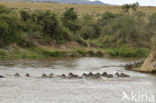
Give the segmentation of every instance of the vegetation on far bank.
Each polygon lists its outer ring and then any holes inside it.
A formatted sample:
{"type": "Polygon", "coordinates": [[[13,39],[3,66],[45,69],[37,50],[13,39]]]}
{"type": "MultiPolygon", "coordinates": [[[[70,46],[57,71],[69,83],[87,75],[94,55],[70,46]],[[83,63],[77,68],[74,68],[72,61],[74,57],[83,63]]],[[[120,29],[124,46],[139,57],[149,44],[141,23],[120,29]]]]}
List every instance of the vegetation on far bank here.
{"type": "Polygon", "coordinates": [[[126,4],[122,6],[123,12],[115,13],[110,12],[106,12],[98,18],[93,17],[87,14],[83,15],[79,17],[77,13],[73,8],[67,8],[65,12],[61,15],[58,15],[54,12],[46,10],[42,11],[43,10],[38,10],[31,12],[27,10],[14,11],[3,6],[0,6],[0,59],[11,58],[35,58],[54,57],[77,56],[99,56],[108,55],[112,56],[133,57],[146,57],[154,44],[155,44],[156,26],[156,13],[151,14],[153,15],[146,14],[143,12],[138,12],[137,9],[139,5],[138,3],[131,4],[133,5],[126,4]],[[54,47],[51,45],[62,45],[67,43],[69,46],[68,51],[60,48],[54,47]],[[71,46],[73,41],[79,45],[73,45],[74,49],[71,46]]]}
{"type": "MultiPolygon", "coordinates": [[[[59,15],[60,15],[68,8],[73,8],[74,6],[76,13],[77,11],[78,16],[81,16],[87,13],[88,14],[92,16],[93,17],[101,17],[101,15],[105,12],[111,12],[115,13],[122,12],[122,8],[120,6],[112,5],[90,5],[74,4],[63,4],[57,3],[41,2],[17,2],[14,0],[9,0],[12,2],[9,2],[5,0],[0,0],[0,5],[3,5],[7,7],[16,11],[21,10],[19,9],[23,9],[28,10],[34,12],[32,11],[39,10],[49,10],[53,11],[59,15]]],[[[150,15],[156,11],[156,7],[152,6],[142,6],[137,9],[137,10],[142,12],[146,12],[145,13],[150,15]]]]}

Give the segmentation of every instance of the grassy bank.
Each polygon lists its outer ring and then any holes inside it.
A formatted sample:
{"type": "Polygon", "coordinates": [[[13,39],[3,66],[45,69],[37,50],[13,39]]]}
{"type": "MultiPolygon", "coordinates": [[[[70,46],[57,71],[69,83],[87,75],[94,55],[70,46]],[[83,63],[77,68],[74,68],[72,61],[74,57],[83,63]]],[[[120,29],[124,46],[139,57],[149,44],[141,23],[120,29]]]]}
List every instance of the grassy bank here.
{"type": "Polygon", "coordinates": [[[84,47],[80,48],[72,48],[67,50],[63,50],[51,48],[46,49],[41,47],[26,48],[16,47],[17,48],[7,49],[0,49],[0,60],[13,59],[41,59],[59,57],[146,57],[149,53],[150,50],[144,49],[126,49],[122,50],[124,49],[111,48],[101,49],[85,49],[84,47]]]}
{"type": "MultiPolygon", "coordinates": [[[[147,14],[139,11],[139,4],[135,3],[128,6],[131,8],[127,8],[127,5],[120,6],[121,12],[106,12],[101,15],[97,18],[89,14],[85,13],[85,15],[80,16],[76,8],[67,8],[59,15],[56,11],[46,10],[44,9],[31,11],[31,9],[20,9],[16,10],[16,8],[11,9],[0,5],[0,59],[8,59],[31,58],[40,58],[63,57],[69,57],[92,56],[97,56],[101,57],[105,56],[124,57],[145,57],[148,55],[151,48],[154,43],[156,36],[156,13],[151,14],[147,14]]],[[[56,5],[62,5],[61,3],[56,5]]]]}
{"type": "Polygon", "coordinates": [[[112,49],[108,49],[108,54],[111,56],[126,57],[144,57],[148,56],[148,55],[150,52],[150,50],[145,48],[119,48],[121,49],[113,48],[114,49],[110,48],[112,49]]]}

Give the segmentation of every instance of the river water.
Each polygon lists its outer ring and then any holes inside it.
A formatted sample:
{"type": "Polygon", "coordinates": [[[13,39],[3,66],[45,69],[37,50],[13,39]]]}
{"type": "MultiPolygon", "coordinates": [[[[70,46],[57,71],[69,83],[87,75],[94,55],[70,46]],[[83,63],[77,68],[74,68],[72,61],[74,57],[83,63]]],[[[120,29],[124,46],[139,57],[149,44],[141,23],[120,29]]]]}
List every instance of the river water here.
{"type": "Polygon", "coordinates": [[[7,78],[0,78],[0,103],[156,103],[156,76],[148,74],[141,73],[130,71],[124,70],[124,68],[120,66],[138,59],[109,58],[100,58],[84,57],[82,58],[62,58],[47,60],[30,60],[4,61],[0,61],[0,74],[7,78]],[[103,71],[113,74],[117,72],[121,73],[122,72],[130,75],[132,77],[126,78],[119,78],[115,77],[110,79],[102,80],[98,80],[76,79],[46,78],[39,78],[43,73],[48,74],[53,73],[57,75],[62,74],[62,73],[67,74],[70,72],[80,75],[83,73],[93,72],[94,73],[100,72],[99,73],[105,72],[103,71]],[[14,77],[14,73],[19,73],[23,76],[18,78],[14,77]],[[24,77],[27,72],[32,76],[29,78],[24,77]]]}

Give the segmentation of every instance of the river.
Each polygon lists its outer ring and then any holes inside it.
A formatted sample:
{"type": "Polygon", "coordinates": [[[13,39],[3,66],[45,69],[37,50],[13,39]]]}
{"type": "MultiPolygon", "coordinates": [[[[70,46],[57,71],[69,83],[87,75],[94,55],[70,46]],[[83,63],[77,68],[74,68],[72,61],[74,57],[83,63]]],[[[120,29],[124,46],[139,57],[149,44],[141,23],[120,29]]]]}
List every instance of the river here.
{"type": "Polygon", "coordinates": [[[0,78],[0,103],[156,103],[156,76],[149,74],[141,73],[132,71],[128,71],[121,67],[120,66],[130,62],[138,59],[113,58],[102,58],[86,57],[81,58],[61,58],[46,60],[16,60],[0,61],[0,74],[7,78],[0,78]],[[105,80],[77,79],[71,79],[49,78],[39,78],[43,73],[48,74],[53,73],[56,75],[63,74],[61,73],[67,74],[70,72],[80,75],[83,73],[93,72],[94,73],[100,72],[99,73],[105,72],[103,71],[114,74],[117,72],[121,73],[122,72],[127,74],[132,77],[126,78],[120,78],[116,77],[105,80]],[[23,76],[18,78],[13,76],[16,72],[23,76]],[[24,77],[27,72],[32,76],[30,78],[24,77]],[[141,98],[144,94],[146,96],[141,99],[141,98]],[[135,98],[132,98],[134,94],[135,98]],[[125,98],[123,97],[128,96],[125,98]]]}

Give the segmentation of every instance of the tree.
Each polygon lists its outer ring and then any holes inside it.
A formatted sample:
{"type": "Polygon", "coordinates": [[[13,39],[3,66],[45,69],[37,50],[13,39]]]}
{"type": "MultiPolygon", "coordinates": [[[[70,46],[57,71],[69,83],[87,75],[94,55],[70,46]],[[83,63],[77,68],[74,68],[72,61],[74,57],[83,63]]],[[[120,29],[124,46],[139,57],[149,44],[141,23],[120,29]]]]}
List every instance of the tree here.
{"type": "Polygon", "coordinates": [[[8,40],[8,37],[10,29],[8,24],[4,21],[0,21],[0,46],[1,46],[5,45],[8,40]]]}
{"type": "Polygon", "coordinates": [[[1,38],[1,42],[0,46],[1,45],[3,46],[8,45],[13,42],[18,42],[19,38],[20,40],[21,35],[18,33],[22,30],[21,29],[19,25],[19,21],[17,17],[15,15],[11,14],[2,14],[0,15],[1,27],[1,31],[0,36],[1,34],[0,40],[1,38]]]}
{"type": "Polygon", "coordinates": [[[43,28],[43,32],[44,32],[51,37],[52,37],[57,34],[58,25],[58,21],[56,17],[56,14],[50,14],[49,16],[45,17],[41,20],[41,24],[43,28]]]}
{"type": "Polygon", "coordinates": [[[75,32],[80,28],[77,20],[77,14],[74,10],[74,8],[70,8],[66,10],[63,14],[62,21],[64,26],[68,27],[69,29],[70,30],[74,32],[75,32]]]}
{"type": "Polygon", "coordinates": [[[41,24],[41,21],[43,18],[48,16],[52,14],[50,13],[52,12],[46,11],[37,10],[37,11],[32,13],[31,16],[32,17],[32,21],[38,23],[36,24],[41,24]]]}
{"type": "Polygon", "coordinates": [[[77,19],[77,14],[74,10],[74,8],[70,8],[66,10],[63,14],[63,19],[68,20],[72,20],[73,21],[77,19]]]}
{"type": "Polygon", "coordinates": [[[130,7],[131,9],[131,4],[124,4],[122,7],[123,11],[129,14],[130,14],[129,11],[130,7]]]}
{"type": "Polygon", "coordinates": [[[132,15],[134,16],[136,11],[139,6],[139,3],[137,1],[136,3],[130,4],[124,4],[122,7],[123,11],[129,14],[130,14],[130,8],[132,11],[132,15]]]}
{"type": "Polygon", "coordinates": [[[139,7],[139,3],[137,1],[135,4],[134,2],[131,6],[132,10],[132,15],[134,16],[138,7],[139,7]]]}

